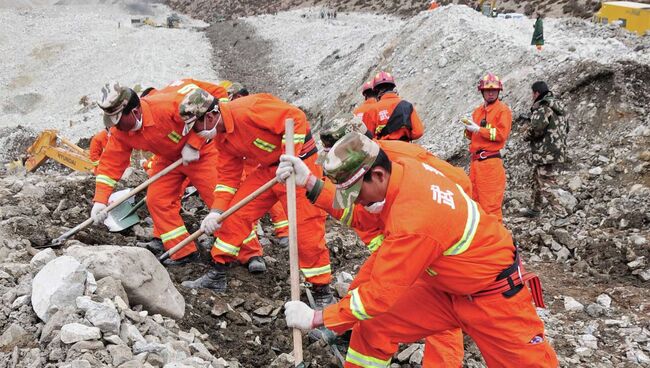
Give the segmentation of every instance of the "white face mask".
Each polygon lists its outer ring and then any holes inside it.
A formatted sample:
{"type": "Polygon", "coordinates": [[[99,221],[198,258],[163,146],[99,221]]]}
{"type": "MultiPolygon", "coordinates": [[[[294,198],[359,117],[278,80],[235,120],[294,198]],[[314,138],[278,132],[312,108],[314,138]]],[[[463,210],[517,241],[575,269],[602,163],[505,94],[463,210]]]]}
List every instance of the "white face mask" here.
{"type": "Polygon", "coordinates": [[[380,213],[383,209],[385,204],[385,199],[379,202],[375,202],[367,206],[364,206],[364,209],[368,212],[374,214],[380,213]]]}
{"type": "Polygon", "coordinates": [[[197,135],[207,140],[208,139],[213,139],[216,135],[217,134],[216,125],[210,130],[203,130],[197,133],[197,135]]]}
{"type": "Polygon", "coordinates": [[[141,118],[137,118],[135,119],[136,121],[135,126],[129,131],[136,131],[140,129],[141,129],[142,125],[142,116],[139,117],[141,118]]]}

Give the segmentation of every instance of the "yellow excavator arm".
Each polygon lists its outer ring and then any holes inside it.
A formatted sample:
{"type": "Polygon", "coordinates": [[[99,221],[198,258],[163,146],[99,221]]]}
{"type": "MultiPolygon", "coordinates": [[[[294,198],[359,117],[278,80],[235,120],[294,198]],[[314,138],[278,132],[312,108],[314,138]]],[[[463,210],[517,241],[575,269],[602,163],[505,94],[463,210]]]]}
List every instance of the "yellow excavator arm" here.
{"type": "Polygon", "coordinates": [[[39,136],[33,144],[27,149],[28,157],[25,163],[26,170],[31,172],[35,170],[45,162],[49,158],[54,160],[76,171],[87,172],[92,173],[94,166],[89,157],[88,152],[79,147],[66,139],[58,136],[56,130],[45,130],[39,136]]]}

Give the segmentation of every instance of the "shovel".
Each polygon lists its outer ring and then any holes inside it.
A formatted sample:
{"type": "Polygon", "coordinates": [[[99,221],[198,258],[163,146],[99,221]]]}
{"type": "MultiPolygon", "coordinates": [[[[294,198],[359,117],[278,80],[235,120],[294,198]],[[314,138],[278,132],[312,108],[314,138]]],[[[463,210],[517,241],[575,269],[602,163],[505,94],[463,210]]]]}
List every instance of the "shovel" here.
{"type": "MultiPolygon", "coordinates": [[[[108,215],[104,223],[108,228],[110,232],[119,232],[129,228],[138,223],[140,219],[136,213],[138,204],[134,205],[135,200],[134,197],[130,197],[108,213],[108,215]]],[[[129,193],[131,189],[126,189],[110,194],[109,203],[129,193]]]]}
{"type": "MultiPolygon", "coordinates": [[[[106,207],[103,211],[109,212],[120,205],[122,203],[148,187],[149,185],[176,168],[182,164],[182,159],[179,159],[167,167],[141,184],[133,190],[106,207]]],[[[57,238],[53,240],[50,246],[60,246],[71,236],[93,223],[92,216],[86,220],[57,238]]]]}
{"type": "MultiPolygon", "coordinates": [[[[146,204],[146,196],[139,201],[139,202],[134,205],[133,204],[128,212],[115,221],[120,222],[126,219],[134,214],[142,207],[146,204]]],[[[191,186],[186,189],[186,192],[181,199],[182,201],[189,197],[198,192],[196,188],[191,186]]],[[[111,212],[116,212],[116,209],[111,212]]],[[[129,227],[131,226],[126,226],[129,227]]]]}
{"type": "MultiPolygon", "coordinates": [[[[249,195],[225,211],[220,215],[219,222],[223,222],[228,217],[256,198],[261,194],[269,189],[278,183],[277,178],[273,178],[249,195]]],[[[204,232],[200,229],[199,229],[188,237],[164,253],[159,257],[159,261],[162,262],[191,242],[199,238],[204,232]]]]}

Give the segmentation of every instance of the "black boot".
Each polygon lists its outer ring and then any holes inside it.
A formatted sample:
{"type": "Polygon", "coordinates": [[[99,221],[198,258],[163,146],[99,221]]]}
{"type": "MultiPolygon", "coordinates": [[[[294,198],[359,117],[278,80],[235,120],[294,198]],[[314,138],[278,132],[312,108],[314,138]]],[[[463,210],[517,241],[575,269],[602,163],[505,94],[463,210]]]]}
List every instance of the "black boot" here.
{"type": "Polygon", "coordinates": [[[200,252],[196,251],[195,252],[189,255],[179,259],[175,260],[173,260],[170,258],[165,259],[162,263],[163,265],[168,266],[178,266],[187,264],[193,262],[200,262],[201,258],[199,253],[200,252]]]}
{"type": "Polygon", "coordinates": [[[165,251],[164,248],[163,244],[161,240],[157,238],[155,238],[149,242],[138,242],[136,245],[140,247],[143,247],[147,249],[157,256],[161,254],[165,251]]]}
{"type": "Polygon", "coordinates": [[[266,272],[267,268],[264,260],[263,257],[259,256],[255,256],[250,258],[248,264],[248,268],[249,272],[253,274],[257,274],[266,272]]]}
{"type": "Polygon", "coordinates": [[[181,285],[185,287],[194,289],[199,288],[205,288],[213,290],[217,292],[222,292],[226,291],[227,287],[226,270],[227,266],[222,264],[215,264],[207,273],[195,280],[191,281],[183,281],[181,285]]]}
{"type": "Polygon", "coordinates": [[[316,309],[323,309],[325,306],[336,303],[330,287],[327,283],[326,285],[312,285],[312,293],[316,309]]]}

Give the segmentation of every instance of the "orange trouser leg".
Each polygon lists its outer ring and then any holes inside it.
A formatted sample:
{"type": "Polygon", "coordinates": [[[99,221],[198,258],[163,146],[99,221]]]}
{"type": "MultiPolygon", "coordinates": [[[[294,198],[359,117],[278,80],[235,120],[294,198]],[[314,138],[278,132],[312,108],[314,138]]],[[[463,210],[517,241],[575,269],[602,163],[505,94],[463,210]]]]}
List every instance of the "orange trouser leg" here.
{"type": "MultiPolygon", "coordinates": [[[[180,201],[178,196],[179,190],[185,177],[180,166],[159,179],[150,185],[147,194],[147,205],[154,224],[154,228],[160,235],[165,250],[169,250],[188,236],[189,234],[179,213],[180,209],[180,201]]],[[[196,251],[196,245],[192,242],[171,256],[172,259],[180,259],[196,251]]],[[[154,168],[157,172],[166,167],[165,160],[156,160],[154,168]]]]}
{"type": "Polygon", "coordinates": [[[470,177],[472,184],[472,199],[479,203],[482,209],[489,214],[495,215],[502,222],[502,206],[506,182],[506,175],[502,160],[498,158],[492,158],[483,161],[473,160],[470,165],[470,177]]]}
{"type": "Polygon", "coordinates": [[[462,367],[462,363],[464,354],[463,339],[462,331],[459,327],[455,329],[449,330],[432,334],[425,339],[425,345],[423,363],[423,368],[450,367],[462,367]]]}
{"type": "Polygon", "coordinates": [[[544,336],[544,327],[533,306],[531,294],[527,288],[522,289],[518,294],[510,298],[506,298],[499,294],[476,298],[470,301],[467,297],[452,295],[436,290],[424,282],[418,282],[406,292],[387,313],[368,320],[357,323],[353,329],[350,345],[346,358],[346,367],[388,366],[392,356],[397,350],[399,343],[410,343],[435,333],[461,328],[472,337],[481,351],[489,367],[528,367],[537,368],[558,367],[558,361],[554,351],[544,336]]]}
{"type": "Polygon", "coordinates": [[[276,202],[271,208],[269,212],[274,229],[275,236],[279,238],[284,237],[288,237],[288,227],[289,223],[287,217],[285,213],[282,205],[280,202],[276,202]]]}
{"type": "MultiPolygon", "coordinates": [[[[328,284],[331,279],[331,269],[329,261],[329,254],[324,241],[324,231],[325,213],[314,206],[307,200],[304,189],[297,188],[297,223],[300,267],[307,280],[315,284],[328,284]]],[[[220,263],[227,263],[238,257],[241,247],[239,246],[250,232],[250,226],[268,211],[279,200],[286,206],[286,193],[285,186],[278,184],[268,191],[262,194],[225,220],[218,234],[211,252],[214,261],[220,263]]],[[[256,170],[243,181],[234,198],[232,203],[236,203],[274,177],[276,167],[269,167],[256,170]]],[[[318,173],[314,163],[315,159],[305,161],[314,173],[318,173]]]]}

